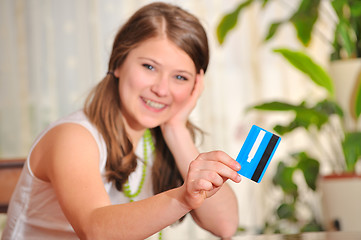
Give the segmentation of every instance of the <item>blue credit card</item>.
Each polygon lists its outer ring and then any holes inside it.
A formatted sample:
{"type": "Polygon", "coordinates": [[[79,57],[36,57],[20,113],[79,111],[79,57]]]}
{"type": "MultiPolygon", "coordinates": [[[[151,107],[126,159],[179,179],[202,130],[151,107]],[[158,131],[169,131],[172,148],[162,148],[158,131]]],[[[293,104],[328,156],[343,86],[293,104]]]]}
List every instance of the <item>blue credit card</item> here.
{"type": "Polygon", "coordinates": [[[280,137],[270,132],[255,125],[253,125],[238,155],[236,160],[241,164],[241,170],[237,172],[243,176],[252,180],[258,183],[261,181],[268,166],[281,140],[280,137]]]}

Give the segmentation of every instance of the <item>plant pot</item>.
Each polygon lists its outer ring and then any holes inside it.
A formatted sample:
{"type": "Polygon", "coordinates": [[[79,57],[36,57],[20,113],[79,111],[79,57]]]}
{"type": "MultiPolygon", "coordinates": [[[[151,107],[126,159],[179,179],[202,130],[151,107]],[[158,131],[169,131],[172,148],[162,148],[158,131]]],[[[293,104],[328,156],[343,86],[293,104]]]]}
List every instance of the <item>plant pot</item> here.
{"type": "Polygon", "coordinates": [[[319,184],[319,188],[321,193],[323,217],[326,230],[356,231],[360,231],[361,227],[361,176],[354,174],[342,174],[340,175],[330,175],[321,177],[319,184]]]}
{"type": "Polygon", "coordinates": [[[346,124],[346,128],[350,130],[356,128],[357,124],[355,119],[355,115],[353,111],[357,88],[360,83],[361,79],[361,61],[360,57],[355,59],[339,60],[331,62],[329,72],[333,80],[335,89],[335,94],[336,100],[340,105],[344,111],[346,124]]]}

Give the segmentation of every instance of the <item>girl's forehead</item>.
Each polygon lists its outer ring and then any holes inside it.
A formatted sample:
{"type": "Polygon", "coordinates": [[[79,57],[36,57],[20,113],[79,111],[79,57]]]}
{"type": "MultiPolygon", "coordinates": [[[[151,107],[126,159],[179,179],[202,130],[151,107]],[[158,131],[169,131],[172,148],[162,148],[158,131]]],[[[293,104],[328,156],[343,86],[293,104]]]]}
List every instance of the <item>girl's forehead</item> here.
{"type": "Polygon", "coordinates": [[[173,64],[188,68],[188,71],[195,69],[195,65],[193,61],[189,55],[185,51],[179,47],[173,42],[166,37],[153,37],[142,42],[129,53],[132,57],[139,58],[146,58],[151,59],[162,65],[168,65],[173,64]]]}

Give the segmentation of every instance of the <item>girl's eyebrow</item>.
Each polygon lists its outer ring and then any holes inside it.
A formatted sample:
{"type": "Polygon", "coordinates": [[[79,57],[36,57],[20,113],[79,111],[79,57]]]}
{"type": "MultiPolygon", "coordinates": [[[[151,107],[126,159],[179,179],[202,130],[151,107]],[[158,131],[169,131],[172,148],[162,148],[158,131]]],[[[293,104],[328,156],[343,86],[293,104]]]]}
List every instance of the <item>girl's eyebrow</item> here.
{"type": "Polygon", "coordinates": [[[195,76],[193,74],[187,71],[182,70],[178,70],[176,71],[182,74],[183,74],[191,75],[189,76],[193,78],[195,76]]]}
{"type": "MultiPolygon", "coordinates": [[[[151,58],[145,57],[139,57],[139,59],[147,60],[153,62],[155,65],[162,66],[162,64],[151,58]]],[[[183,74],[187,74],[191,76],[189,77],[194,77],[194,76],[191,72],[184,70],[177,70],[175,71],[183,74]]]]}

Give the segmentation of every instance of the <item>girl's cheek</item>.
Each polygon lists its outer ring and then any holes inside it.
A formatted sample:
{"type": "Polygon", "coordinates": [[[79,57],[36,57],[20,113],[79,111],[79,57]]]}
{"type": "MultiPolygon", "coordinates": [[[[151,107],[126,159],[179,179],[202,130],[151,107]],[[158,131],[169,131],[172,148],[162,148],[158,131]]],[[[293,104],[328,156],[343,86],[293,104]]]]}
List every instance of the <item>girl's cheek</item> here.
{"type": "Polygon", "coordinates": [[[192,93],[191,88],[190,90],[184,91],[176,96],[176,98],[178,102],[182,102],[182,103],[189,99],[191,95],[191,91],[192,93]]]}

